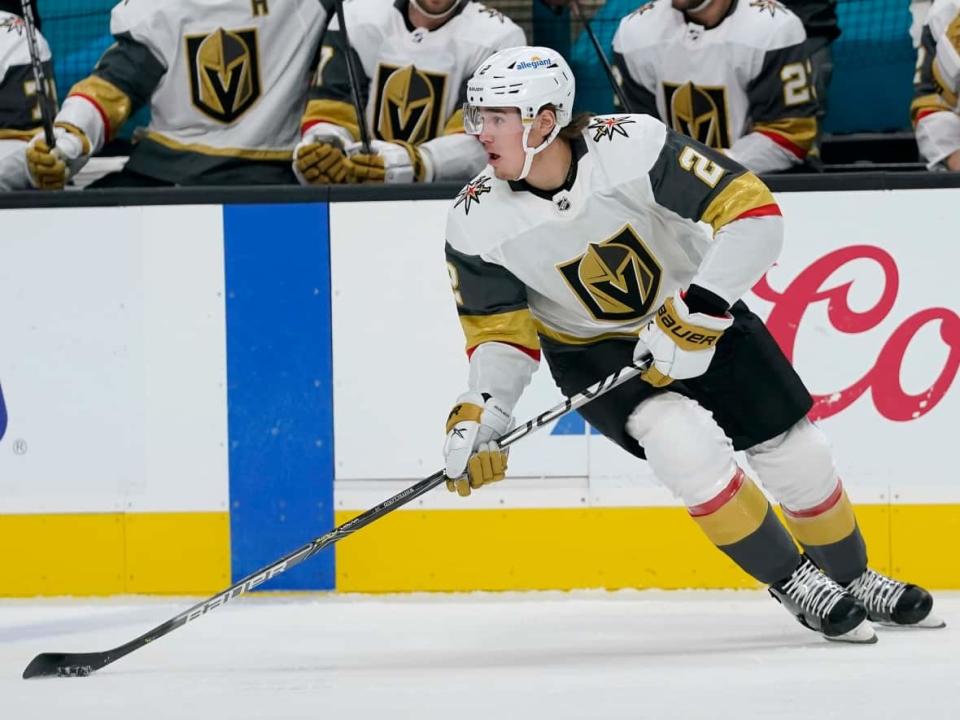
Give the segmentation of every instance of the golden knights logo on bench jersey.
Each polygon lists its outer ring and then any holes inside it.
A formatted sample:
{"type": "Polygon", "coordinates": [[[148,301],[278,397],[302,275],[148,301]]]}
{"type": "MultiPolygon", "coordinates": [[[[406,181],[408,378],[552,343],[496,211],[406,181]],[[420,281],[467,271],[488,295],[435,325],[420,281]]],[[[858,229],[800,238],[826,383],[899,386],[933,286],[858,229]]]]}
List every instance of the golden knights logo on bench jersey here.
{"type": "Polygon", "coordinates": [[[716,149],[729,148],[731,144],[727,113],[726,88],[722,86],[703,86],[688,82],[681,85],[663,82],[666,111],[665,124],[677,131],[716,149]]]}
{"type": "Polygon", "coordinates": [[[570,288],[596,320],[627,321],[640,318],[648,313],[657,295],[662,275],[662,267],[631,226],[627,224],[614,236],[597,244],[591,243],[582,256],[557,266],[570,288]]]}
{"type": "Polygon", "coordinates": [[[375,137],[385,141],[398,141],[419,144],[439,135],[444,112],[447,78],[446,74],[434,73],[419,69],[414,65],[401,66],[378,64],[374,82],[375,92],[374,116],[376,120],[375,137]]]}
{"type": "Polygon", "coordinates": [[[261,95],[261,87],[257,30],[251,29],[229,31],[221,28],[208,35],[185,36],[186,49],[189,65],[191,98],[194,105],[209,117],[224,123],[232,123],[249,110],[261,95]]]}

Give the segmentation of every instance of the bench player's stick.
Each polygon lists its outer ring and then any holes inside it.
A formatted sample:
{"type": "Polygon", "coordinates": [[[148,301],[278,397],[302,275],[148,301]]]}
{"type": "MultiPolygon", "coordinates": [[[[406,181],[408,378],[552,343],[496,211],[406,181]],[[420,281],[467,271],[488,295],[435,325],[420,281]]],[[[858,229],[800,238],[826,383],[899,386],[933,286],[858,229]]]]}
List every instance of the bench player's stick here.
{"type": "Polygon", "coordinates": [[[355,111],[357,115],[359,133],[364,153],[370,155],[370,140],[366,122],[366,116],[362,104],[359,87],[359,77],[354,60],[353,50],[349,40],[343,9],[343,0],[335,0],[335,8],[338,22],[345,46],[345,57],[351,89],[352,98],[355,111]]]}
{"type": "Polygon", "coordinates": [[[49,91],[49,83],[40,56],[36,25],[31,0],[21,0],[21,7],[36,88],[36,93],[47,147],[51,150],[55,147],[55,139],[53,127],[54,117],[54,111],[50,104],[49,91]]]}
{"type": "MultiPolygon", "coordinates": [[[[23,672],[24,679],[43,676],[83,677],[88,675],[244,594],[253,588],[303,562],[320,551],[431,490],[445,481],[445,472],[441,470],[411,486],[369,510],[250,575],[223,591],[193,606],[173,618],[118,647],[101,652],[83,653],[43,653],[35,657],[23,672]]],[[[508,447],[524,437],[642,373],[650,363],[646,360],[619,370],[579,393],[564,400],[553,408],[518,426],[497,441],[501,448],[508,447]]]]}
{"type": "Polygon", "coordinates": [[[596,54],[619,101],[624,112],[631,113],[631,108],[620,84],[617,80],[602,48],[587,18],[584,14],[578,0],[570,0],[570,4],[574,11],[577,17],[581,22],[595,50],[596,54]]]}

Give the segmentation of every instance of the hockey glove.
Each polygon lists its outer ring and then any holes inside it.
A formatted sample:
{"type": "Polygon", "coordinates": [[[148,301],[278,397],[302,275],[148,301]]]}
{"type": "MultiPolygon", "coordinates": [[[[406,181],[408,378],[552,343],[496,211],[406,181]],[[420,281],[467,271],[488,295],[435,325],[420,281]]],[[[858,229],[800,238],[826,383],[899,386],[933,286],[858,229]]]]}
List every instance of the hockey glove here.
{"type": "Polygon", "coordinates": [[[656,388],[666,386],[676,379],[685,379],[699,376],[706,372],[714,356],[716,345],[723,333],[733,322],[732,315],[716,316],[692,312],[688,308],[681,292],[667,298],[647,324],[640,332],[634,352],[634,359],[638,362],[649,353],[654,361],[641,377],[656,388]]]}
{"type": "Polygon", "coordinates": [[[362,143],[353,143],[347,150],[351,163],[352,174],[351,178],[353,182],[397,183],[426,182],[430,180],[430,172],[424,156],[416,146],[408,143],[373,140],[370,144],[370,154],[364,153],[362,143]]]}
{"type": "Polygon", "coordinates": [[[26,149],[26,159],[30,182],[36,188],[46,190],[63,189],[67,181],[77,173],[88,160],[91,150],[91,143],[85,134],[79,129],[71,125],[59,124],[54,127],[55,146],[52,150],[48,147],[42,130],[32,137],[26,149]]]}
{"type": "Polygon", "coordinates": [[[504,478],[507,465],[508,449],[501,450],[495,441],[510,429],[513,421],[510,412],[489,395],[476,392],[467,392],[459,397],[447,419],[444,449],[446,480],[447,489],[462,496],[469,496],[472,490],[504,478]]]}
{"type": "Polygon", "coordinates": [[[352,137],[346,129],[327,123],[320,123],[308,129],[294,149],[293,156],[293,169],[297,178],[302,185],[336,184],[348,182],[350,162],[347,158],[344,149],[345,145],[352,141],[352,137]]]}

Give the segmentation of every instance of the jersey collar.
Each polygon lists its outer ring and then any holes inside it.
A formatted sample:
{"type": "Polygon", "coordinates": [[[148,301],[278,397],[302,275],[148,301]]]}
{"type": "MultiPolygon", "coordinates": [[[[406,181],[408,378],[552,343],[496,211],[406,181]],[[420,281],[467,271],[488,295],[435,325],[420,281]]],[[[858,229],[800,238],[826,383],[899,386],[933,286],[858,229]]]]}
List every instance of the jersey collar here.
{"type": "MultiPolygon", "coordinates": [[[[408,11],[409,0],[395,0],[394,6],[400,13],[407,31],[411,33],[419,29],[410,22],[408,11]]],[[[443,23],[429,32],[432,32],[446,25],[460,14],[471,0],[460,0],[457,7],[443,23]]],[[[426,31],[426,28],[419,28],[420,29],[426,31]]]]}
{"type": "Polygon", "coordinates": [[[563,184],[559,187],[549,190],[543,190],[530,185],[526,180],[514,181],[507,181],[512,191],[525,191],[541,198],[552,202],[555,195],[560,192],[571,190],[577,179],[579,161],[587,152],[586,142],[581,136],[570,141],[572,156],[570,167],[563,184]]]}
{"type": "Polygon", "coordinates": [[[730,5],[726,13],[713,25],[709,27],[703,26],[689,18],[685,12],[683,12],[684,21],[688,24],[692,24],[701,27],[705,30],[712,30],[720,25],[729,17],[733,14],[736,9],[738,4],[738,0],[733,0],[730,5]]]}

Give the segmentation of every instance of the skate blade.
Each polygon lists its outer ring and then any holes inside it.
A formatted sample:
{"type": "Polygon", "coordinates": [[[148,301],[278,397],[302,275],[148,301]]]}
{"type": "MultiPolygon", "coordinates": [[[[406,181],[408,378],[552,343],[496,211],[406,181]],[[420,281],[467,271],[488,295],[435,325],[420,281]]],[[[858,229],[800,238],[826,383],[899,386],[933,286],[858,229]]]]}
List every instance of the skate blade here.
{"type": "Polygon", "coordinates": [[[872,625],[868,620],[864,620],[856,627],[842,635],[836,636],[823,636],[828,640],[835,642],[843,642],[859,644],[872,644],[878,642],[878,638],[872,625]]]}
{"type": "Polygon", "coordinates": [[[910,629],[914,628],[933,629],[937,629],[946,628],[946,622],[937,616],[931,614],[919,622],[911,624],[900,624],[893,622],[883,622],[877,621],[873,624],[891,628],[899,628],[910,629]]]}

